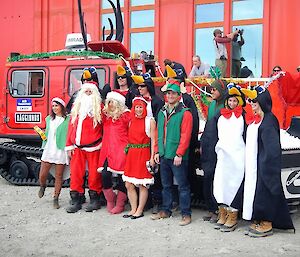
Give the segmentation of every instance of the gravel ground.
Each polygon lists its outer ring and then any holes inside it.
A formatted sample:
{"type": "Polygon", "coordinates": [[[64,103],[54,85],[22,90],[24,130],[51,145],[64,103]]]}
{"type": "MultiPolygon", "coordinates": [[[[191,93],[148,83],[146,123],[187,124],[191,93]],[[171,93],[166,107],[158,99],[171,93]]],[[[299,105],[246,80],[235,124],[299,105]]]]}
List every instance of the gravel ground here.
{"type": "Polygon", "coordinates": [[[52,209],[52,194],[53,188],[47,188],[44,198],[40,199],[37,196],[38,187],[21,187],[10,185],[1,176],[0,181],[0,256],[40,256],[70,256],[75,257],[80,256],[140,256],[219,256],[300,256],[300,237],[298,232],[300,228],[300,216],[299,212],[293,215],[293,220],[297,231],[296,234],[277,231],[271,237],[256,239],[247,237],[243,233],[248,224],[241,221],[237,230],[231,233],[223,233],[213,229],[213,225],[201,219],[205,212],[197,209],[193,209],[193,223],[183,228],[177,225],[181,215],[177,212],[171,219],[155,221],[150,220],[150,211],[145,213],[145,217],[135,220],[124,219],[121,215],[109,215],[104,208],[92,213],[87,213],[83,211],[73,214],[66,213],[65,209],[69,200],[69,189],[63,189],[60,202],[62,207],[58,210],[52,209]]]}

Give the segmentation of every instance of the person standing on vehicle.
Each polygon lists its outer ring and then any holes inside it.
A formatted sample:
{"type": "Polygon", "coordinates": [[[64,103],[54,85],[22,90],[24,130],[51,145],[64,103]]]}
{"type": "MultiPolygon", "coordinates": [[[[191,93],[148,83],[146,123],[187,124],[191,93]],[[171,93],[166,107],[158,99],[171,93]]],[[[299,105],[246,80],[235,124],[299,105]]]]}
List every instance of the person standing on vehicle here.
{"type": "Polygon", "coordinates": [[[213,33],[214,37],[213,41],[214,41],[215,52],[216,56],[215,64],[221,71],[221,77],[226,77],[227,63],[228,56],[227,52],[226,45],[227,44],[231,42],[234,36],[238,34],[238,30],[235,31],[225,36],[222,36],[223,32],[219,29],[215,29],[213,33]]]}
{"type": "Polygon", "coordinates": [[[101,98],[96,83],[88,82],[90,83],[84,83],[78,93],[71,111],[71,119],[69,125],[67,137],[66,149],[71,160],[70,167],[71,171],[70,184],[71,205],[65,210],[69,213],[74,213],[82,208],[82,198],[84,193],[84,189],[83,187],[86,168],[86,162],[88,165],[88,180],[90,203],[86,206],[85,211],[90,212],[94,210],[100,209],[100,194],[102,191],[102,185],[101,176],[97,171],[97,166],[102,139],[102,133],[103,127],[101,113],[101,98]]]}
{"type": "Polygon", "coordinates": [[[41,159],[41,166],[39,176],[40,188],[38,194],[39,198],[43,198],[46,186],[46,182],[51,166],[55,163],[55,185],[54,192],[53,207],[56,209],[60,208],[59,203],[59,197],[62,186],[63,180],[63,174],[65,166],[67,163],[67,156],[65,150],[64,150],[66,142],[67,131],[69,120],[69,118],[66,113],[65,102],[61,99],[57,97],[52,99],[52,110],[50,115],[46,117],[46,128],[45,133],[46,139],[43,143],[42,147],[44,150],[41,159]]]}

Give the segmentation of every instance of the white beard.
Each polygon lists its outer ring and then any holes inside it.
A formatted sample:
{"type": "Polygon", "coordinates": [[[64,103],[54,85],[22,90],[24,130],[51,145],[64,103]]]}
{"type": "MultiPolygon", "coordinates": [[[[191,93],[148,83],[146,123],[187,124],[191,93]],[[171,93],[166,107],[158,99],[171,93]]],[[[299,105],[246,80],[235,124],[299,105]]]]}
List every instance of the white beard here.
{"type": "Polygon", "coordinates": [[[93,95],[89,95],[83,94],[81,99],[79,111],[79,115],[81,118],[85,118],[87,115],[91,117],[93,116],[93,95]]]}

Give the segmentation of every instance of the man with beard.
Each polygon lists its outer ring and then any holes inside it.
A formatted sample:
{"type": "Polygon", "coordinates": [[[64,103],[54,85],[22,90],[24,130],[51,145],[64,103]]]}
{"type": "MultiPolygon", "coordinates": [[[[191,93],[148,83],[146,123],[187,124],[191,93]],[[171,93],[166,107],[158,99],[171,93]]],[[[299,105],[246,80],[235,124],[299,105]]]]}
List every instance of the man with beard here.
{"type": "Polygon", "coordinates": [[[96,84],[92,82],[83,84],[75,100],[71,113],[71,117],[68,130],[66,146],[65,150],[68,150],[68,155],[71,159],[70,166],[71,171],[70,184],[71,205],[65,210],[69,213],[74,213],[82,208],[82,203],[81,199],[84,193],[84,189],[82,186],[84,182],[86,163],[87,161],[89,173],[88,179],[90,202],[86,207],[85,211],[90,212],[101,208],[99,196],[102,190],[101,176],[97,171],[97,166],[101,144],[103,127],[101,121],[101,98],[96,84]]]}

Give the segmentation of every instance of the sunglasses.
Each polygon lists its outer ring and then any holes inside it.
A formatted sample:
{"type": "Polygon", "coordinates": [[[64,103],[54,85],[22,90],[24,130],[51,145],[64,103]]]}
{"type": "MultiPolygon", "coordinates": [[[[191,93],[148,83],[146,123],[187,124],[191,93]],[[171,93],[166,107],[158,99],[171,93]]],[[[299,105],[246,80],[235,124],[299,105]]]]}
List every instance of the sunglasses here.
{"type": "Polygon", "coordinates": [[[248,98],[248,102],[251,103],[257,103],[258,102],[257,99],[252,99],[248,98]]]}
{"type": "Polygon", "coordinates": [[[145,84],[140,84],[137,86],[143,88],[147,87],[145,84]]]}
{"type": "Polygon", "coordinates": [[[274,72],[280,72],[282,70],[277,69],[275,70],[272,71],[274,72]]]}
{"type": "Polygon", "coordinates": [[[124,76],[117,76],[119,77],[116,79],[121,79],[119,78],[124,79],[126,78],[126,75],[122,75],[124,76]]]}

